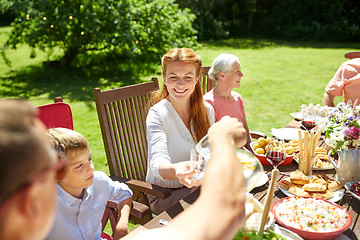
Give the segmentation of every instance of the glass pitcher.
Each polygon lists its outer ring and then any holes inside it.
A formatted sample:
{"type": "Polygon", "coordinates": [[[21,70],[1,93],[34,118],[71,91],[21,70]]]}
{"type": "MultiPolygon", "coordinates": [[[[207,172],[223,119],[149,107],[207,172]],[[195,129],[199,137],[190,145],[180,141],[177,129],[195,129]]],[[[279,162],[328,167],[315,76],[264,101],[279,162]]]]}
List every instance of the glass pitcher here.
{"type": "MultiPolygon", "coordinates": [[[[239,160],[242,164],[243,174],[247,182],[247,191],[250,192],[256,185],[259,180],[263,174],[263,169],[262,165],[258,159],[252,154],[242,149],[236,148],[236,153],[239,160]]],[[[205,135],[195,146],[195,148],[191,152],[190,160],[193,167],[197,173],[192,177],[198,179],[203,178],[204,171],[206,164],[210,159],[211,154],[210,147],[208,140],[208,135],[205,135]]]]}

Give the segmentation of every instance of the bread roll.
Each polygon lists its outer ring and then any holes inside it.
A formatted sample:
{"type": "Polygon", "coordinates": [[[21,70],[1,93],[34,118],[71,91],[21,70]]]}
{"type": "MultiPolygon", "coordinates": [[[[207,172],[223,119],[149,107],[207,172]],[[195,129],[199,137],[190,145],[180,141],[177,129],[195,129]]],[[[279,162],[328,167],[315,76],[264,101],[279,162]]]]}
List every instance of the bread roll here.
{"type": "Polygon", "coordinates": [[[288,191],[290,193],[297,196],[309,196],[311,195],[300,187],[302,186],[298,186],[294,185],[290,187],[288,191]]]}
{"type": "Polygon", "coordinates": [[[326,191],[327,187],[327,186],[320,183],[308,183],[303,186],[303,190],[304,190],[308,192],[322,192],[326,191]]]}
{"type": "Polygon", "coordinates": [[[342,188],[342,184],[339,182],[335,180],[329,180],[328,187],[329,190],[333,192],[338,190],[342,188]]]}
{"type": "Polygon", "coordinates": [[[279,186],[285,190],[287,190],[292,186],[290,182],[286,180],[280,180],[278,183],[279,186]]]}
{"type": "Polygon", "coordinates": [[[297,172],[292,172],[290,175],[290,181],[291,183],[300,185],[304,185],[310,182],[309,178],[307,178],[305,174],[300,171],[295,171],[297,172]]]}

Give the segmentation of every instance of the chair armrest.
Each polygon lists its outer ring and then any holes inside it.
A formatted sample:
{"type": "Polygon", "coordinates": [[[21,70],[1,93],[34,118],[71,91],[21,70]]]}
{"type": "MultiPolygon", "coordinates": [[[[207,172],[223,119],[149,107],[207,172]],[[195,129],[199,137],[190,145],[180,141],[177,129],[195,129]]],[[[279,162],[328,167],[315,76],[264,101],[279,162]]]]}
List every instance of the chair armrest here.
{"type": "MultiPolygon", "coordinates": [[[[105,226],[108,221],[110,221],[110,223],[112,230],[113,234],[114,234],[116,230],[116,226],[119,220],[121,209],[118,208],[118,204],[116,202],[112,201],[107,201],[107,203],[104,214],[102,220],[102,231],[104,231],[105,226]]],[[[132,206],[130,210],[130,220],[131,218],[132,220],[134,216],[139,222],[141,218],[143,220],[142,224],[144,224],[152,219],[151,211],[149,207],[144,204],[141,203],[136,201],[132,201],[132,206]]]]}
{"type": "MultiPolygon", "coordinates": [[[[130,214],[140,218],[142,213],[143,213],[149,210],[149,207],[144,204],[140,203],[141,202],[132,201],[132,206],[130,212],[130,214]]],[[[107,203],[106,207],[112,209],[116,209],[118,214],[122,210],[118,208],[118,204],[116,202],[112,201],[107,201],[107,203]]],[[[116,215],[116,224],[118,220],[118,215],[116,215]]]]}
{"type": "Polygon", "coordinates": [[[126,183],[132,190],[134,193],[134,195],[138,195],[137,193],[141,192],[153,195],[161,199],[164,199],[171,195],[171,189],[167,188],[164,188],[150,183],[138,180],[121,178],[114,176],[109,176],[112,180],[126,183]]]}
{"type": "Polygon", "coordinates": [[[267,137],[265,133],[254,131],[250,131],[250,135],[252,139],[253,138],[257,139],[261,137],[267,138],[265,137],[267,137]]]}
{"type": "Polygon", "coordinates": [[[149,212],[150,216],[151,215],[151,211],[149,207],[142,203],[135,201],[133,201],[132,204],[133,204],[131,209],[130,211],[130,215],[132,215],[138,218],[143,218],[144,213],[149,212]]]}

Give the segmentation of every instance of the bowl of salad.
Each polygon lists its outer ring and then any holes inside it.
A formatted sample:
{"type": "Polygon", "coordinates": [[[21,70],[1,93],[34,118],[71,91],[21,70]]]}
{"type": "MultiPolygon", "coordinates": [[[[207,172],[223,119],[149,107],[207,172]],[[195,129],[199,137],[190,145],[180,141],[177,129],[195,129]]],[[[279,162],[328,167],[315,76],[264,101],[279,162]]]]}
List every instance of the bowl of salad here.
{"type": "Polygon", "coordinates": [[[351,193],[354,197],[360,201],[360,181],[357,181],[353,182],[349,182],[345,183],[344,187],[346,187],[344,188],[351,193]]]}
{"type": "Polygon", "coordinates": [[[239,231],[237,234],[233,239],[234,240],[286,240],[304,240],[299,235],[291,231],[276,224],[274,224],[273,227],[268,229],[263,232],[251,231],[245,231],[247,232],[239,231]]]}
{"type": "Polygon", "coordinates": [[[343,208],[337,204],[321,199],[310,197],[288,197],[277,200],[272,206],[271,210],[277,222],[282,226],[296,233],[306,239],[319,240],[332,239],[336,237],[346,230],[351,225],[352,219],[349,213],[343,208]]]}

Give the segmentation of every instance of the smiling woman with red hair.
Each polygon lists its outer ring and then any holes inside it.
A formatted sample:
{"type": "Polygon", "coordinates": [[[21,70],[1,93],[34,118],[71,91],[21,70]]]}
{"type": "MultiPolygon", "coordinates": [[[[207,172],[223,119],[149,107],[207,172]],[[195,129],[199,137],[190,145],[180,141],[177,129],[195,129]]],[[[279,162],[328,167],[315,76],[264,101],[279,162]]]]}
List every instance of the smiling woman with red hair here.
{"type": "Polygon", "coordinates": [[[150,109],[146,120],[147,130],[148,154],[148,169],[146,179],[149,182],[164,187],[173,189],[171,196],[163,200],[151,195],[148,195],[152,210],[157,214],[165,210],[194,190],[199,185],[199,181],[192,178],[195,172],[190,166],[190,151],[201,138],[206,135],[209,127],[214,121],[214,114],[213,109],[210,105],[203,102],[200,84],[201,59],[192,49],[184,48],[176,48],[171,50],[162,57],[162,74],[164,83],[161,89],[153,94],[150,101],[153,105],[150,109]]]}

